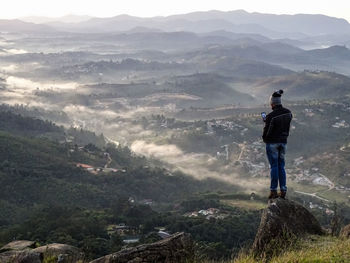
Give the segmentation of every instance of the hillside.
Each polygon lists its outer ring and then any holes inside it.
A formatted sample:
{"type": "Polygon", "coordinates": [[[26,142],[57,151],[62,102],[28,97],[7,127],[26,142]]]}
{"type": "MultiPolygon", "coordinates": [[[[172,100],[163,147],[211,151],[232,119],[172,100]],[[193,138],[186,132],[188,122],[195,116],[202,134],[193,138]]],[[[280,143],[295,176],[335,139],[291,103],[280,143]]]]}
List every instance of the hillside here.
{"type": "Polygon", "coordinates": [[[266,78],[265,80],[259,81],[254,85],[257,94],[271,94],[274,90],[283,89],[288,95],[288,99],[291,100],[324,99],[335,98],[345,96],[350,93],[350,78],[340,74],[329,72],[315,72],[303,71],[305,72],[284,76],[278,77],[266,78]]]}
{"type": "Polygon", "coordinates": [[[306,55],[307,54],[310,55],[310,56],[322,59],[329,59],[334,60],[338,59],[343,60],[349,60],[350,58],[350,50],[344,46],[333,46],[328,48],[322,49],[318,49],[307,51],[306,55]]]}
{"type": "Polygon", "coordinates": [[[225,104],[249,104],[254,102],[253,97],[248,94],[240,93],[242,92],[237,91],[230,86],[225,79],[218,75],[208,73],[210,74],[197,74],[186,76],[180,76],[176,77],[171,81],[173,82],[169,89],[169,90],[181,93],[182,92],[196,96],[202,99],[197,102],[199,103],[191,102],[191,106],[197,106],[201,105],[207,107],[211,107],[220,105],[225,104]]]}
{"type": "Polygon", "coordinates": [[[0,107],[0,131],[3,131],[13,135],[35,138],[44,138],[55,142],[77,144],[82,145],[93,144],[100,147],[105,146],[106,142],[103,135],[97,136],[95,133],[88,131],[71,127],[65,130],[63,126],[59,126],[52,122],[47,120],[48,119],[66,120],[66,116],[55,112],[48,112],[35,110],[24,107],[12,107],[2,104],[0,107]]]}
{"type": "MultiPolygon", "coordinates": [[[[51,123],[33,119],[30,133],[26,135],[17,131],[21,126],[14,125],[30,119],[6,112],[10,125],[7,125],[7,132],[0,132],[0,211],[0,244],[4,244],[14,239],[28,239],[40,242],[59,242],[77,246],[85,251],[89,260],[118,250],[123,246],[122,238],[127,238],[118,234],[110,236],[108,230],[109,225],[124,223],[131,227],[130,233],[139,236],[141,242],[148,242],[155,239],[147,236],[157,227],[162,226],[172,233],[186,229],[191,233],[196,234],[196,240],[201,241],[202,252],[218,258],[217,249],[211,250],[219,242],[223,252],[227,257],[232,246],[238,247],[242,242],[251,242],[257,225],[258,211],[248,211],[223,205],[217,201],[198,198],[194,201],[184,202],[196,193],[215,190],[232,191],[240,188],[210,179],[199,181],[178,172],[172,172],[154,165],[152,161],[136,156],[127,148],[108,145],[101,149],[92,144],[79,145],[68,142],[56,142],[39,136],[44,127],[57,128],[51,123]],[[195,210],[214,208],[221,212],[217,221],[210,221],[205,217],[191,218],[183,215],[195,210]],[[241,231],[242,224],[250,225],[251,232],[241,231]],[[225,230],[231,232],[230,238],[222,239],[225,230]],[[208,226],[215,232],[208,234],[208,226]],[[235,221],[238,217],[241,220],[239,224],[235,221]]],[[[6,125],[6,117],[1,122],[6,125]]]]}
{"type": "MultiPolygon", "coordinates": [[[[90,259],[120,250],[124,244],[121,240],[136,234],[140,239],[139,243],[145,243],[157,240],[152,233],[159,227],[164,228],[171,233],[185,231],[192,234],[204,258],[218,259],[223,258],[228,259],[232,253],[237,254],[242,246],[247,246],[252,243],[259,221],[261,210],[265,205],[265,199],[257,195],[252,201],[249,194],[238,194],[240,188],[213,180],[205,180],[199,181],[180,173],[156,167],[152,161],[136,156],[127,148],[109,145],[99,148],[91,144],[74,146],[70,143],[59,143],[35,136],[15,136],[5,132],[0,132],[0,157],[3,161],[0,166],[0,243],[5,244],[14,238],[34,240],[44,243],[60,242],[76,246],[82,249],[90,259]],[[109,227],[122,223],[134,228],[128,235],[110,235],[108,231],[109,227]],[[87,164],[102,170],[75,167],[77,163],[87,164]],[[106,164],[112,169],[103,169],[106,164]],[[214,214],[204,215],[209,212],[214,214]]],[[[55,127],[54,124],[38,120],[33,121],[32,134],[39,134],[42,126],[55,127]]],[[[22,127],[14,125],[16,118],[20,124],[26,118],[15,115],[9,118],[8,130],[14,132],[22,127]]],[[[329,225],[330,218],[323,211],[313,210],[325,225],[329,225]]],[[[290,196],[296,197],[291,188],[290,196]]],[[[302,202],[305,198],[297,200],[302,202]]]]}
{"type": "MultiPolygon", "coordinates": [[[[331,262],[337,263],[350,261],[350,239],[345,240],[327,236],[329,237],[312,237],[308,240],[301,241],[296,247],[296,249],[292,249],[286,252],[280,256],[276,257],[271,260],[272,263],[293,262],[318,262],[322,263],[331,262]]],[[[240,263],[239,260],[234,263],[240,263]]],[[[242,261],[249,263],[247,261],[242,261]]]]}
{"type": "MultiPolygon", "coordinates": [[[[315,236],[311,236],[303,240],[300,240],[290,248],[284,251],[281,255],[275,256],[267,262],[274,263],[285,263],[283,262],[296,263],[304,262],[313,263],[327,263],[331,262],[336,263],[342,263],[350,261],[350,239],[344,240],[339,238],[328,236],[323,237],[315,236]]],[[[220,261],[220,263],[253,263],[264,262],[264,259],[257,259],[249,255],[242,253],[237,259],[230,261],[220,261]]],[[[213,261],[199,260],[195,262],[202,263],[214,263],[218,261],[213,261]]]]}
{"type": "MultiPolygon", "coordinates": [[[[335,45],[328,48],[305,50],[296,47],[292,44],[286,44],[291,41],[281,40],[274,40],[257,42],[256,40],[241,39],[230,45],[217,45],[187,53],[185,58],[203,58],[208,58],[214,60],[225,58],[237,61],[237,57],[238,59],[270,64],[270,66],[279,66],[287,69],[301,71],[306,69],[315,70],[319,69],[320,70],[335,71],[339,73],[348,75],[349,71],[347,69],[349,62],[349,57],[350,51],[345,46],[335,45]]],[[[254,71],[251,71],[252,75],[254,76],[254,71]]],[[[272,76],[278,74],[270,74],[272,76]]]]}
{"type": "Polygon", "coordinates": [[[6,32],[27,33],[51,33],[56,31],[56,30],[46,25],[40,25],[28,22],[24,22],[18,19],[10,20],[1,19],[0,22],[0,31],[6,32]]]}
{"type": "Polygon", "coordinates": [[[101,172],[100,176],[77,167],[75,163],[84,163],[97,167],[104,167],[107,161],[103,151],[93,146],[87,146],[81,150],[67,144],[62,145],[47,140],[14,136],[7,133],[0,132],[0,156],[2,161],[0,169],[1,177],[1,200],[5,204],[2,208],[14,206],[20,209],[9,209],[17,216],[7,217],[10,211],[1,213],[2,220],[16,221],[15,218],[23,218],[24,215],[20,212],[21,208],[29,208],[35,205],[54,205],[75,206],[90,208],[99,208],[108,207],[114,202],[132,196],[140,200],[149,198],[161,202],[175,200],[192,192],[198,187],[204,186],[206,182],[191,185],[192,179],[182,175],[172,176],[165,176],[166,171],[159,168],[143,168],[148,163],[143,158],[133,157],[128,149],[108,147],[104,150],[110,154],[112,160],[111,165],[118,172],[101,172]]]}

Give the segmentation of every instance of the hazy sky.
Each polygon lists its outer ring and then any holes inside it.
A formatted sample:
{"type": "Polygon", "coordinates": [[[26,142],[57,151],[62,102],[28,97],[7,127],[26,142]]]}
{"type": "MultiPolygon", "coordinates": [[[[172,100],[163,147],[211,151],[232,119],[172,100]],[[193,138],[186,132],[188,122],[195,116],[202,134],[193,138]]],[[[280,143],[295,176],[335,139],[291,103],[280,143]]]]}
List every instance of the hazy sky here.
{"type": "Polygon", "coordinates": [[[1,0],[0,18],[11,18],[34,15],[47,16],[60,16],[68,14],[73,14],[97,16],[101,17],[114,16],[120,14],[127,14],[146,17],[159,15],[164,16],[173,14],[186,13],[194,11],[220,10],[225,11],[241,9],[251,12],[260,12],[282,14],[293,14],[297,13],[324,14],[332,16],[344,18],[350,21],[350,0],[288,0],[290,1],[277,0],[181,0],[97,0],[1,0]]]}

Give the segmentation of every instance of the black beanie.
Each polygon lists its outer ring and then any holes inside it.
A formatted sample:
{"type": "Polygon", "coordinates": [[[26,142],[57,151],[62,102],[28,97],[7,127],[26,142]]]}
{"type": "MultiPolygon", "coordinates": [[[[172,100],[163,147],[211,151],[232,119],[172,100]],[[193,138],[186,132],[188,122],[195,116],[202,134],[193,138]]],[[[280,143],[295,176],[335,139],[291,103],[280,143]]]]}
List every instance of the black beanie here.
{"type": "Polygon", "coordinates": [[[275,91],[270,97],[270,104],[273,105],[271,104],[275,105],[279,105],[283,104],[281,102],[281,97],[283,93],[283,90],[277,90],[279,91],[275,91]]]}

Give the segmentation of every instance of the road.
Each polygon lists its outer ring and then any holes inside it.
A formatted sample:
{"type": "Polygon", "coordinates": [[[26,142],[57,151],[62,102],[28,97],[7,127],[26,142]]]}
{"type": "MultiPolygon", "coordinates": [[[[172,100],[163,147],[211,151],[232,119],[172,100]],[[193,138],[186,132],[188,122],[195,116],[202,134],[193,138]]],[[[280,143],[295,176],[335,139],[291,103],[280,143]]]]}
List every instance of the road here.
{"type": "Polygon", "coordinates": [[[330,202],[330,200],[317,196],[317,193],[308,193],[299,191],[295,191],[295,193],[297,193],[309,196],[314,197],[323,201],[330,202]]]}

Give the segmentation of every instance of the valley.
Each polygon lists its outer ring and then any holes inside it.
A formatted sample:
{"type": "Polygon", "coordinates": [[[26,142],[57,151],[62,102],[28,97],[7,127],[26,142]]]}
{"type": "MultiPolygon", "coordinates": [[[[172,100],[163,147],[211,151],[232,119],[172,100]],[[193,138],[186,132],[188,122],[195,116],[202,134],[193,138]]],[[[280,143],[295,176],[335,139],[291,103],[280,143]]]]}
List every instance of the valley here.
{"type": "MultiPolygon", "coordinates": [[[[342,211],[344,224],[350,222],[350,74],[349,25],[342,20],[328,18],[338,29],[307,27],[297,32],[285,26],[273,26],[258,15],[239,11],[230,13],[208,12],[183,15],[187,20],[174,16],[150,19],[121,16],[108,19],[93,18],[76,23],[50,22],[46,24],[0,20],[0,205],[0,245],[15,239],[28,239],[43,242],[63,242],[82,248],[91,259],[134,245],[156,241],[161,233],[189,232],[199,244],[200,250],[207,259],[227,259],[252,243],[269,190],[270,170],[261,136],[264,124],[259,113],[270,112],[269,98],[274,90],[284,89],[283,105],[292,111],[293,117],[286,158],[288,197],[301,203],[314,213],[324,227],[329,228],[336,209],[342,211]]],[[[272,16],[270,21],[280,19],[288,24],[286,18],[272,16]]]]}

